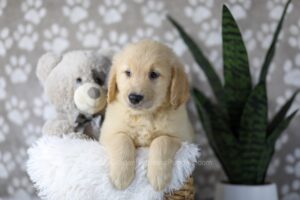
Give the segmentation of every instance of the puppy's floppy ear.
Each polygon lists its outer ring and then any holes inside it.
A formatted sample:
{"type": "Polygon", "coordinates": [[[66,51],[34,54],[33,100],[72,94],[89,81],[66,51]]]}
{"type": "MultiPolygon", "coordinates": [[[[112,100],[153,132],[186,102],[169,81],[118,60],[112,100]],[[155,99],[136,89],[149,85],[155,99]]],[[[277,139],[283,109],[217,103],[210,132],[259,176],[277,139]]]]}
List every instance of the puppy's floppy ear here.
{"type": "Polygon", "coordinates": [[[189,85],[186,73],[184,72],[183,67],[179,62],[176,67],[175,65],[172,69],[172,78],[170,88],[170,104],[171,104],[173,108],[177,109],[177,108],[188,100],[189,96],[189,85]]]}
{"type": "Polygon", "coordinates": [[[116,75],[116,67],[112,66],[110,72],[109,71],[108,86],[108,96],[107,100],[109,104],[110,103],[114,101],[116,97],[117,90],[116,75]]]}

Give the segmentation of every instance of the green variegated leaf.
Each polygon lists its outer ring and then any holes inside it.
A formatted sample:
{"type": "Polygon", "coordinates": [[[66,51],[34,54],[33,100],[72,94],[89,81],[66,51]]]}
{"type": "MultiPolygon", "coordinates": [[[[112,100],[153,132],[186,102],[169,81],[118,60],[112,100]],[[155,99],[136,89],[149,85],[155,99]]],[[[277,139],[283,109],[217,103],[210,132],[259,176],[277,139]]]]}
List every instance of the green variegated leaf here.
{"type": "Polygon", "coordinates": [[[273,146],[274,146],[277,139],[281,134],[288,126],[297,113],[299,111],[297,110],[295,111],[286,118],[279,123],[278,125],[269,136],[267,139],[268,143],[273,146]]]}
{"type": "Polygon", "coordinates": [[[198,114],[202,123],[203,128],[208,138],[209,143],[213,150],[215,154],[221,163],[221,164],[224,168],[226,175],[228,170],[225,163],[226,162],[221,154],[220,148],[219,147],[214,137],[215,137],[213,131],[211,127],[210,116],[206,110],[203,105],[204,105],[206,101],[209,101],[200,91],[194,90],[193,94],[195,101],[198,114]]]}
{"type": "Polygon", "coordinates": [[[189,49],[192,54],[192,55],[205,74],[208,80],[216,98],[220,104],[221,105],[225,107],[224,93],[222,84],[220,79],[212,66],[208,60],[204,55],[201,50],[198,46],[194,41],[186,32],[181,26],[181,25],[176,22],[172,17],[168,16],[169,21],[172,23],[179,33],[181,37],[189,49]]]}
{"type": "Polygon", "coordinates": [[[240,128],[240,132],[239,136],[240,140],[241,141],[245,144],[255,144],[255,141],[260,141],[265,139],[265,135],[267,127],[267,119],[268,107],[267,102],[266,87],[265,83],[259,83],[253,90],[247,100],[241,119],[240,128]]]}
{"type": "Polygon", "coordinates": [[[243,148],[241,158],[241,166],[244,170],[243,178],[243,182],[248,184],[252,183],[259,184],[264,180],[257,174],[263,174],[265,173],[262,168],[258,165],[258,161],[260,160],[262,152],[265,151],[266,146],[266,142],[267,116],[267,102],[266,87],[264,83],[260,83],[254,88],[249,97],[246,104],[242,115],[239,134],[240,141],[243,148]]]}
{"type": "Polygon", "coordinates": [[[290,108],[299,91],[298,89],[292,96],[282,107],[275,115],[269,124],[267,130],[267,135],[269,136],[280,123],[282,121],[283,121],[286,116],[286,114],[290,108]]]}
{"type": "Polygon", "coordinates": [[[202,122],[209,121],[209,123],[205,123],[202,125],[208,124],[211,126],[207,128],[204,127],[208,138],[210,143],[224,170],[231,182],[237,182],[240,177],[236,175],[242,173],[239,163],[236,158],[238,158],[240,152],[239,148],[239,144],[237,140],[231,132],[223,112],[218,106],[213,104],[209,99],[198,90],[194,90],[193,93],[195,100],[198,112],[201,117],[202,118],[206,116],[206,120],[202,120],[202,122]]]}
{"type": "Polygon", "coordinates": [[[290,115],[286,118],[280,121],[279,123],[270,135],[268,136],[267,141],[266,149],[267,151],[265,157],[262,153],[262,156],[259,163],[258,163],[263,170],[261,171],[265,171],[265,173],[260,175],[263,179],[264,181],[265,179],[266,174],[269,164],[270,163],[275,150],[275,143],[278,138],[281,134],[288,126],[297,113],[299,111],[297,110],[290,115]]]}
{"type": "Polygon", "coordinates": [[[269,67],[272,60],[275,54],[275,50],[277,42],[280,32],[282,28],[283,23],[288,7],[291,2],[291,0],[288,0],[283,11],[281,18],[277,26],[274,34],[273,37],[271,44],[268,50],[260,73],[259,82],[265,82],[269,67]]]}
{"type": "Polygon", "coordinates": [[[217,128],[221,129],[226,130],[230,137],[232,137],[234,136],[230,134],[230,127],[228,126],[228,122],[225,114],[221,108],[217,105],[212,103],[203,93],[196,89],[195,88],[192,92],[193,95],[197,101],[198,102],[203,106],[205,110],[207,110],[209,115],[211,116],[213,115],[215,116],[214,120],[215,118],[214,122],[210,122],[212,123],[211,126],[215,121],[219,121],[219,122],[221,125],[217,127],[212,127],[212,129],[217,129],[217,128]]]}
{"type": "Polygon", "coordinates": [[[256,184],[265,184],[265,176],[266,176],[269,164],[272,158],[272,156],[274,152],[274,146],[266,145],[265,143],[264,148],[265,149],[261,152],[260,157],[257,161],[257,170],[258,168],[256,175],[256,184]]]}
{"type": "Polygon", "coordinates": [[[244,106],[251,91],[252,85],[247,52],[239,29],[231,13],[228,8],[224,4],[223,8],[222,27],[223,49],[224,68],[225,90],[224,89],[227,109],[230,118],[231,130],[237,135],[238,128],[240,121],[241,116],[244,106]]]}
{"type": "Polygon", "coordinates": [[[295,116],[298,110],[296,110],[290,115],[286,118],[280,121],[278,125],[268,137],[267,139],[265,151],[263,152],[262,152],[260,160],[258,160],[258,165],[262,170],[259,171],[263,172],[265,173],[259,174],[258,173],[258,178],[262,180],[265,180],[267,170],[268,170],[269,163],[270,163],[275,150],[275,143],[278,138],[282,133],[288,126],[292,120],[295,116]]]}

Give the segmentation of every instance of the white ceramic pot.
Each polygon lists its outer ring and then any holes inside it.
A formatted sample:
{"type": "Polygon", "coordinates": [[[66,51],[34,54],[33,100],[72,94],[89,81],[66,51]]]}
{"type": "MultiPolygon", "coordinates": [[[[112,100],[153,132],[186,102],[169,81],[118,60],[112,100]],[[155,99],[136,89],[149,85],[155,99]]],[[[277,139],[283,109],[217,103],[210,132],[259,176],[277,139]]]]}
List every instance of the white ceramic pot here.
{"type": "Polygon", "coordinates": [[[217,188],[216,186],[215,200],[278,200],[277,186],[273,183],[274,184],[256,185],[237,185],[222,183],[218,183],[217,188]]]}

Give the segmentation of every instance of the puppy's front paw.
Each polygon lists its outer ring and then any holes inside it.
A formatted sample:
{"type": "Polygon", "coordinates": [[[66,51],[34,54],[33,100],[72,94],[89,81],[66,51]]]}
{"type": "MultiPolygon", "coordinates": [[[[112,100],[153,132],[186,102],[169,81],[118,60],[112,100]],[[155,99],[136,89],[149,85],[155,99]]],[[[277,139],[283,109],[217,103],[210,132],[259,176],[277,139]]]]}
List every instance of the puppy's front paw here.
{"type": "Polygon", "coordinates": [[[111,165],[110,176],[111,181],[115,188],[119,190],[123,190],[127,188],[133,180],[135,172],[134,165],[130,164],[113,164],[111,165]]]}
{"type": "Polygon", "coordinates": [[[167,162],[159,161],[155,163],[153,162],[149,162],[147,176],[150,183],[156,191],[160,191],[164,189],[170,182],[171,181],[172,169],[172,164],[171,164],[167,162]]]}

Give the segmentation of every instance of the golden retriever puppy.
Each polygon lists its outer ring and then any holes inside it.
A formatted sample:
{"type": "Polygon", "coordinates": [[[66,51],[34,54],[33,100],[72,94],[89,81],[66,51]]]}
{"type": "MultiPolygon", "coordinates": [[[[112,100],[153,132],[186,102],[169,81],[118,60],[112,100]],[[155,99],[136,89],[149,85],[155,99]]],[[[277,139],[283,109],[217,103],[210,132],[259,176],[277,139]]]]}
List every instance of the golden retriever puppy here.
{"type": "Polygon", "coordinates": [[[101,129],[100,143],[103,144],[108,153],[110,164],[110,178],[114,186],[118,189],[125,189],[130,184],[134,177],[135,171],[135,149],[138,147],[149,147],[149,157],[147,173],[148,180],[155,190],[161,190],[165,188],[170,181],[172,173],[173,161],[175,154],[179,148],[182,141],[192,142],[194,134],[190,123],[188,117],[185,104],[189,96],[189,87],[187,78],[182,65],[171,49],[160,43],[149,40],[145,40],[132,44],[130,44],[114,57],[108,83],[108,104],[106,112],[106,116],[101,129]]]}

